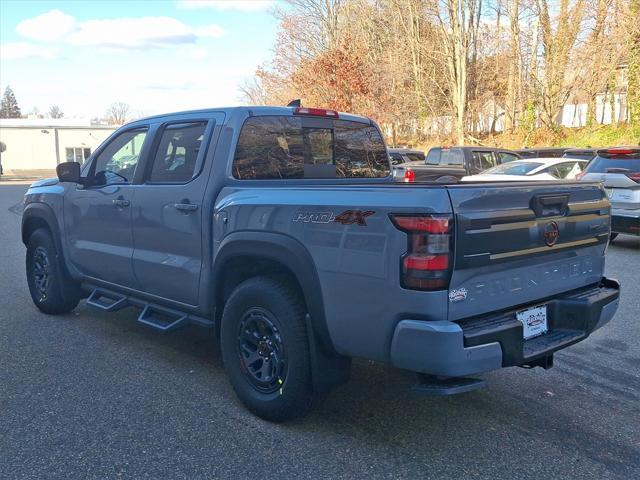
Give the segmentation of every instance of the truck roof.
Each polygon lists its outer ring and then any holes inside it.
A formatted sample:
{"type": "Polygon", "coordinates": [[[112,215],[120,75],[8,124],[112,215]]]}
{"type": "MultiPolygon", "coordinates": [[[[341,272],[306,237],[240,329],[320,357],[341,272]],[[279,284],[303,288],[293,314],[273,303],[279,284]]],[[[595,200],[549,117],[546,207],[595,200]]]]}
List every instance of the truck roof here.
{"type": "MultiPolygon", "coordinates": [[[[289,116],[293,115],[296,107],[268,106],[234,106],[230,107],[209,108],[183,111],[160,114],[146,117],[130,122],[132,124],[152,120],[160,120],[164,118],[183,115],[202,114],[206,114],[216,112],[223,112],[227,115],[240,111],[244,112],[250,116],[257,116],[278,115],[289,116]]],[[[366,117],[343,112],[338,112],[338,119],[353,121],[371,124],[372,120],[366,117]]]]}
{"type": "Polygon", "coordinates": [[[518,152],[505,148],[494,147],[486,146],[464,145],[463,146],[457,145],[451,146],[435,146],[430,148],[430,150],[446,150],[457,149],[462,150],[485,151],[502,151],[516,153],[518,152]]]}

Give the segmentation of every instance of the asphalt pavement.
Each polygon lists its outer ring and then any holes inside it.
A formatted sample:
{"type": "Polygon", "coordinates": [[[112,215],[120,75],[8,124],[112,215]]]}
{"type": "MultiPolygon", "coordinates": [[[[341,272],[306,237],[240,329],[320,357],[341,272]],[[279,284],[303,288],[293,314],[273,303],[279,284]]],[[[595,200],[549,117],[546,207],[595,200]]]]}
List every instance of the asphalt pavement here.
{"type": "Polygon", "coordinates": [[[20,202],[27,186],[0,184],[0,479],[52,478],[69,479],[151,478],[158,479],[245,478],[472,478],[539,479],[564,478],[621,479],[640,478],[640,239],[620,235],[607,252],[607,274],[622,281],[623,290],[620,308],[612,322],[585,341],[556,354],[552,370],[511,368],[484,375],[488,388],[449,398],[419,397],[410,391],[414,375],[377,363],[355,360],[351,381],[323,398],[309,417],[283,425],[266,422],[249,414],[235,397],[223,371],[220,351],[210,334],[194,327],[170,334],[157,333],[136,323],[136,311],[130,308],[111,315],[94,311],[82,304],[72,313],[54,318],[40,313],[30,301],[24,273],[24,247],[20,240],[20,202]]]}

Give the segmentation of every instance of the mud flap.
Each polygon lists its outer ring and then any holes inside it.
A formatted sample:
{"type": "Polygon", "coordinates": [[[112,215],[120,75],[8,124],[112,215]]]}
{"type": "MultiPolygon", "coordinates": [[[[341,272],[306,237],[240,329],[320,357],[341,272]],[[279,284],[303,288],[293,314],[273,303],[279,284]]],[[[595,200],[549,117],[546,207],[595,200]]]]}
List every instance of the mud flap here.
{"type": "Polygon", "coordinates": [[[325,393],[337,386],[347,382],[350,378],[351,366],[351,357],[333,355],[329,355],[323,351],[322,347],[316,339],[312,324],[310,315],[306,313],[305,318],[309,347],[312,381],[313,388],[316,393],[325,393]]]}

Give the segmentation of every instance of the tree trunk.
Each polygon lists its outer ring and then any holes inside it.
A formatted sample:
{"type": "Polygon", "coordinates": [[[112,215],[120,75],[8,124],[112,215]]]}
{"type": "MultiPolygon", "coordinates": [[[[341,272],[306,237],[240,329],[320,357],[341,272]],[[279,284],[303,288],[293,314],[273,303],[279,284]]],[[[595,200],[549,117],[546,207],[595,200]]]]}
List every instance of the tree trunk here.
{"type": "Polygon", "coordinates": [[[507,95],[505,118],[505,131],[510,132],[514,130],[516,122],[518,89],[519,89],[519,78],[521,74],[521,65],[520,44],[519,37],[520,33],[519,28],[519,0],[513,0],[513,4],[509,10],[509,14],[511,35],[511,53],[508,78],[507,95]]]}

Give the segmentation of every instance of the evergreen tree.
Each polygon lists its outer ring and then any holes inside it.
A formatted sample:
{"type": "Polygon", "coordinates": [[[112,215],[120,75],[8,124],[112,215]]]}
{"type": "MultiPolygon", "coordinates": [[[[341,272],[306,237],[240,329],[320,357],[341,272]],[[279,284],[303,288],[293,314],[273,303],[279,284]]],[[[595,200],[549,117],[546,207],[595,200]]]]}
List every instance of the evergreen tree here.
{"type": "Polygon", "coordinates": [[[21,111],[19,107],[14,93],[11,88],[7,86],[4,93],[0,103],[0,118],[21,118],[21,111]]]}

